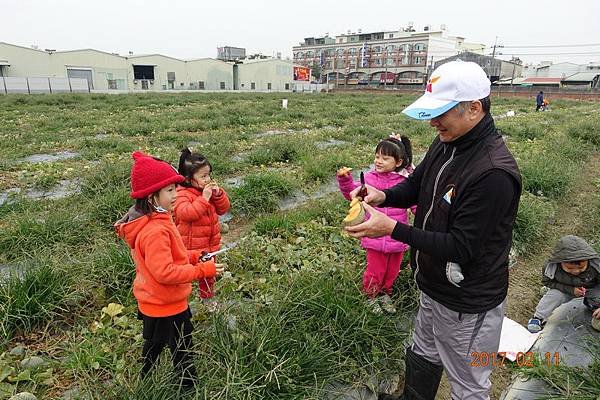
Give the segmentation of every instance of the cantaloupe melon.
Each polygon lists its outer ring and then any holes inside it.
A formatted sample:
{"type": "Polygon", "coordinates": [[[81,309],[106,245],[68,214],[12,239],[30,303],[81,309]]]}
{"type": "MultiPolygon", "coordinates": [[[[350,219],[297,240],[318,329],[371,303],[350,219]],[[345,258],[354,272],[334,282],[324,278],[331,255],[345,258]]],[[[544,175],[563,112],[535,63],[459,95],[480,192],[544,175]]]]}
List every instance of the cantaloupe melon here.
{"type": "Polygon", "coordinates": [[[342,222],[344,226],[352,226],[357,225],[365,221],[365,211],[363,206],[361,202],[357,199],[353,199],[352,203],[347,215],[342,222]]]}

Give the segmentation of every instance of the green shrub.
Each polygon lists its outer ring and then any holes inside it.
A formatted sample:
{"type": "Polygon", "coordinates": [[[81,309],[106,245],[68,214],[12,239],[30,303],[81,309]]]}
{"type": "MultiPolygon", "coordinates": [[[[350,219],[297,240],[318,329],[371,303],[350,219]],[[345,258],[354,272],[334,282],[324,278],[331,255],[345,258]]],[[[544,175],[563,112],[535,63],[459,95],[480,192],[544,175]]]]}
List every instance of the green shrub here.
{"type": "Polygon", "coordinates": [[[81,264],[81,273],[85,280],[89,280],[89,286],[98,288],[102,293],[102,297],[106,303],[110,302],[114,302],[122,304],[127,304],[133,302],[132,287],[136,269],[131,256],[130,250],[122,240],[115,237],[113,240],[98,240],[91,251],[89,257],[84,260],[81,264]],[[118,240],[117,244],[114,242],[118,240]]]}
{"type": "Polygon", "coordinates": [[[567,127],[567,131],[570,136],[590,143],[597,147],[600,146],[600,118],[597,113],[590,116],[587,116],[571,123],[567,127]]]}
{"type": "Polygon", "coordinates": [[[298,139],[282,137],[284,138],[277,138],[251,152],[248,157],[248,162],[253,165],[267,165],[279,162],[293,162],[299,159],[302,155],[307,153],[308,149],[306,142],[298,139]]]}
{"type": "Polygon", "coordinates": [[[512,121],[508,123],[502,123],[502,121],[498,123],[498,127],[502,130],[503,133],[508,135],[514,138],[524,140],[530,140],[542,138],[545,134],[546,128],[538,122],[525,122],[521,120],[519,121],[512,121]]]}
{"type": "Polygon", "coordinates": [[[55,254],[66,251],[66,247],[80,245],[88,242],[95,232],[95,228],[86,215],[78,215],[71,210],[58,207],[46,213],[28,210],[20,214],[10,213],[7,217],[8,221],[7,226],[0,230],[0,260],[4,259],[8,261],[34,258],[38,255],[49,251],[55,254]]]}
{"type": "Polygon", "coordinates": [[[253,231],[259,235],[271,237],[275,237],[285,232],[290,233],[294,231],[298,225],[311,221],[322,221],[335,226],[342,220],[347,209],[348,203],[343,199],[341,195],[337,196],[331,200],[326,200],[314,201],[293,211],[285,212],[280,212],[258,217],[254,222],[253,227],[253,231]]]}
{"type": "Polygon", "coordinates": [[[529,193],[524,192],[520,200],[519,207],[513,233],[514,246],[520,254],[526,254],[534,250],[544,236],[550,219],[554,216],[555,210],[555,204],[547,199],[537,197],[529,193]]]}
{"type": "Polygon", "coordinates": [[[50,265],[39,262],[37,266],[28,265],[12,274],[7,278],[0,278],[0,337],[3,342],[10,339],[17,331],[28,332],[56,319],[56,315],[64,310],[65,306],[73,296],[70,286],[70,278],[62,271],[53,269],[50,265]],[[17,272],[22,271],[22,276],[17,272]]]}
{"type": "MultiPolygon", "coordinates": [[[[251,309],[236,317],[236,326],[232,328],[227,316],[219,313],[206,333],[215,339],[197,348],[203,361],[199,366],[199,376],[206,377],[205,389],[209,397],[215,399],[231,399],[322,398],[325,384],[335,382],[350,384],[367,381],[375,370],[378,377],[398,371],[403,355],[403,343],[409,333],[409,327],[399,328],[395,319],[374,315],[365,304],[365,300],[356,284],[360,277],[342,270],[332,275],[315,270],[308,273],[301,273],[280,281],[268,306],[251,309]]],[[[414,301],[407,296],[396,300],[396,305],[408,314],[414,307],[414,301]]]]}
{"type": "Polygon", "coordinates": [[[257,213],[272,212],[278,209],[279,203],[283,197],[292,193],[295,188],[295,184],[279,174],[271,172],[266,173],[246,176],[242,185],[232,191],[231,201],[234,212],[246,215],[252,215],[257,213]]]}
{"type": "Polygon", "coordinates": [[[133,201],[130,196],[130,171],[132,162],[126,161],[119,161],[117,162],[105,162],[96,167],[91,175],[86,178],[82,185],[82,195],[87,200],[85,209],[96,222],[102,225],[104,229],[111,229],[113,224],[117,220],[133,205],[133,201]]]}

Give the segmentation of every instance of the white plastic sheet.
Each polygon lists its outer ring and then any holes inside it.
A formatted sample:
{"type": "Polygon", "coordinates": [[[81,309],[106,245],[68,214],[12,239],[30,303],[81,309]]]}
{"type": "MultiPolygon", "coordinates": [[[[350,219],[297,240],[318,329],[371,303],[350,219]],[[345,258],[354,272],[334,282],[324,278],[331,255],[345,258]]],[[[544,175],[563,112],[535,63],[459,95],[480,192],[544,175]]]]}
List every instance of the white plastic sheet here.
{"type": "Polygon", "coordinates": [[[537,339],[540,333],[531,333],[524,327],[513,320],[506,317],[504,317],[502,328],[499,348],[498,353],[506,353],[506,359],[507,359],[513,362],[517,359],[517,355],[521,353],[525,354],[530,350],[537,339]]]}

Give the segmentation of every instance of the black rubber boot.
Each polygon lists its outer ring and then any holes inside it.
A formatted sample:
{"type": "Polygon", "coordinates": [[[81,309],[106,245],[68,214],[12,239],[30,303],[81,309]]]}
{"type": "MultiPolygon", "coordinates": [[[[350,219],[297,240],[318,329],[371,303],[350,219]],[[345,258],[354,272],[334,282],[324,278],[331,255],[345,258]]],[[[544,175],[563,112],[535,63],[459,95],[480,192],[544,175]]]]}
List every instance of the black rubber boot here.
{"type": "Polygon", "coordinates": [[[401,399],[406,400],[434,400],[440,383],[443,371],[443,366],[435,364],[416,354],[408,347],[406,351],[405,362],[406,367],[405,372],[405,384],[403,393],[401,399]]]}

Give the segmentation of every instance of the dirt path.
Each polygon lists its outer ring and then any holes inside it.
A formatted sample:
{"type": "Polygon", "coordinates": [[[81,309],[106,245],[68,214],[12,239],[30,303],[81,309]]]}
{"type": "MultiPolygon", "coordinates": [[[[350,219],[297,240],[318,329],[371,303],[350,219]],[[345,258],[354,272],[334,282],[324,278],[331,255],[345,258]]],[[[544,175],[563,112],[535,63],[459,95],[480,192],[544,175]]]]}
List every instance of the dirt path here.
{"type": "MultiPolygon", "coordinates": [[[[535,253],[525,257],[518,258],[517,263],[510,271],[507,316],[521,324],[525,325],[533,313],[540,297],[541,279],[541,269],[557,239],[565,234],[579,234],[583,235],[589,230],[586,226],[587,221],[581,211],[587,208],[597,187],[593,182],[598,180],[598,171],[600,171],[600,154],[594,153],[589,158],[578,175],[582,178],[576,183],[572,191],[559,202],[557,214],[553,222],[547,225],[548,231],[544,243],[539,245],[535,253]]],[[[492,390],[490,396],[492,400],[498,400],[511,379],[510,371],[505,367],[495,369],[492,375],[492,390]]],[[[436,400],[451,400],[449,384],[444,375],[436,400]]]]}

